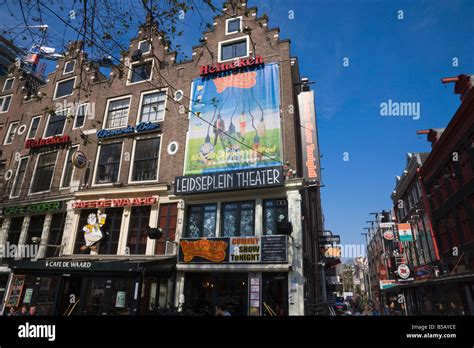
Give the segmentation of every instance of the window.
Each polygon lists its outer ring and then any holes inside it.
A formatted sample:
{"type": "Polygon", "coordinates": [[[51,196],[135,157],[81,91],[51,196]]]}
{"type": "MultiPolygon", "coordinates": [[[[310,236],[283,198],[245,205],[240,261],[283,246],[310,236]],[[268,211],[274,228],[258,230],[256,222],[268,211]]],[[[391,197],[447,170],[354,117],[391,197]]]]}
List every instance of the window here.
{"type": "Polygon", "coordinates": [[[263,235],[273,235],[278,234],[278,223],[287,222],[288,220],[288,214],[287,203],[286,199],[273,199],[269,200],[263,200],[263,235]]]}
{"type": "Polygon", "coordinates": [[[133,165],[132,172],[132,176],[131,181],[150,181],[157,180],[158,159],[159,155],[160,145],[160,138],[152,138],[148,139],[140,139],[136,141],[135,148],[133,165]]]}
{"type": "Polygon", "coordinates": [[[6,96],[0,97],[0,113],[8,112],[10,104],[11,103],[12,95],[10,95],[6,96]]]}
{"type": "Polygon", "coordinates": [[[49,191],[51,186],[51,182],[53,177],[55,165],[57,157],[57,152],[52,152],[54,153],[40,154],[37,161],[37,166],[33,175],[32,185],[30,191],[32,193],[36,193],[40,192],[49,191]]]}
{"type": "Polygon", "coordinates": [[[25,158],[21,158],[18,166],[16,175],[12,189],[11,193],[11,197],[18,197],[20,194],[22,185],[24,178],[27,165],[28,161],[28,157],[23,157],[25,158]]]}
{"type": "Polygon", "coordinates": [[[59,246],[62,244],[62,239],[65,222],[66,217],[66,213],[66,212],[53,214],[50,227],[47,244],[51,245],[46,248],[46,257],[53,257],[58,256],[61,249],[59,246]]]}
{"type": "Polygon", "coordinates": [[[86,115],[87,115],[88,107],[89,104],[84,104],[79,106],[77,111],[74,123],[73,129],[78,128],[80,128],[84,126],[86,115]]]}
{"type": "Polygon", "coordinates": [[[141,41],[138,46],[138,48],[142,53],[143,54],[149,53],[151,48],[151,45],[149,41],[145,40],[146,41],[141,41]]]}
{"type": "Polygon", "coordinates": [[[21,217],[15,217],[11,218],[8,235],[7,240],[7,242],[11,245],[18,245],[21,232],[24,218],[23,216],[21,217]]]}
{"type": "Polygon", "coordinates": [[[228,19],[226,22],[226,34],[230,34],[235,33],[241,31],[241,18],[239,17],[240,18],[236,18],[228,19]]]}
{"type": "Polygon", "coordinates": [[[166,240],[174,241],[175,237],[176,228],[178,211],[176,202],[173,204],[160,204],[159,213],[158,228],[162,228],[161,229],[163,233],[163,237],[156,241],[155,254],[161,255],[166,253],[166,240]]]}
{"type": "Polygon", "coordinates": [[[462,147],[459,152],[461,170],[463,178],[463,183],[466,184],[473,176],[473,172],[469,158],[468,150],[464,147],[462,147]]]}
{"type": "Polygon", "coordinates": [[[71,61],[69,61],[65,63],[64,68],[63,74],[68,74],[73,72],[75,67],[75,60],[71,61]]]}
{"type": "Polygon", "coordinates": [[[137,64],[132,65],[132,69],[131,74],[130,83],[135,83],[145,81],[150,79],[151,78],[152,66],[152,61],[148,61],[148,62],[137,64]]]}
{"type": "Polygon", "coordinates": [[[150,93],[142,95],[142,101],[140,117],[140,122],[156,122],[163,121],[164,119],[165,110],[166,92],[156,92],[154,93],[150,93]]]}
{"type": "Polygon", "coordinates": [[[215,204],[207,204],[205,205],[193,205],[188,207],[186,222],[185,237],[190,238],[215,237],[217,205],[215,204]]]}
{"type": "Polygon", "coordinates": [[[104,145],[100,147],[100,152],[95,183],[98,184],[113,183],[118,181],[121,158],[122,143],[114,143],[112,144],[104,145]]]}
{"type": "Polygon", "coordinates": [[[71,79],[65,80],[57,83],[55,92],[54,99],[56,99],[67,96],[72,95],[73,93],[75,82],[75,77],[71,79]]]}
{"type": "Polygon", "coordinates": [[[149,222],[151,207],[149,206],[141,206],[139,207],[132,207],[129,227],[129,231],[127,241],[127,246],[129,249],[130,254],[146,254],[146,245],[148,237],[145,230],[149,227],[149,222]]]}
{"type": "Polygon", "coordinates": [[[27,139],[35,138],[38,130],[41,118],[41,116],[35,116],[37,117],[33,117],[31,121],[30,126],[27,137],[27,139]]]}
{"type": "Polygon", "coordinates": [[[72,177],[73,169],[74,167],[72,163],[72,156],[75,151],[78,150],[78,146],[73,146],[75,147],[70,147],[68,151],[66,161],[64,165],[64,170],[62,179],[60,187],[62,188],[70,186],[72,177]]]}
{"type": "Polygon", "coordinates": [[[104,210],[106,215],[107,215],[105,224],[101,229],[104,236],[103,240],[101,240],[99,248],[99,254],[117,254],[120,234],[122,221],[123,208],[112,208],[104,210]]]}
{"type": "Polygon", "coordinates": [[[107,115],[106,128],[118,128],[127,126],[130,102],[130,98],[124,98],[117,100],[109,101],[108,109],[107,111],[107,115]]]}
{"type": "Polygon", "coordinates": [[[223,215],[222,222],[222,226],[223,230],[222,235],[226,237],[239,236],[252,236],[255,234],[254,229],[255,203],[253,202],[223,203],[222,206],[223,215]]]}
{"type": "Polygon", "coordinates": [[[32,215],[30,219],[27,231],[27,237],[25,243],[26,244],[31,244],[32,242],[32,238],[34,237],[41,238],[41,236],[43,232],[44,223],[46,215],[32,215]]]}
{"type": "Polygon", "coordinates": [[[248,55],[247,42],[247,38],[242,40],[235,41],[228,43],[219,43],[220,47],[220,56],[219,60],[224,61],[246,56],[248,55]]]}
{"type": "Polygon", "coordinates": [[[54,136],[63,134],[66,122],[67,115],[68,111],[66,108],[65,110],[57,111],[52,114],[49,115],[48,123],[46,127],[44,137],[46,138],[54,136]]]}
{"type": "Polygon", "coordinates": [[[13,86],[14,80],[14,78],[10,78],[6,80],[4,84],[3,90],[2,90],[3,92],[11,90],[13,86]]]}
{"type": "Polygon", "coordinates": [[[11,122],[9,126],[8,131],[6,137],[4,141],[4,145],[11,144],[18,129],[19,122],[11,122]]]}

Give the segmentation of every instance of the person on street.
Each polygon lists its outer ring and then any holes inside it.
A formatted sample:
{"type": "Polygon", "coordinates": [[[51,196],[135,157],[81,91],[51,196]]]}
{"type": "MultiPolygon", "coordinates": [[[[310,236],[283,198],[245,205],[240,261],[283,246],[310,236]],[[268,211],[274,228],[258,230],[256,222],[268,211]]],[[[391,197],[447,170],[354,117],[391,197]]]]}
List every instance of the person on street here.
{"type": "Polygon", "coordinates": [[[224,305],[217,305],[215,315],[218,316],[231,316],[230,312],[229,312],[226,310],[224,305]]]}

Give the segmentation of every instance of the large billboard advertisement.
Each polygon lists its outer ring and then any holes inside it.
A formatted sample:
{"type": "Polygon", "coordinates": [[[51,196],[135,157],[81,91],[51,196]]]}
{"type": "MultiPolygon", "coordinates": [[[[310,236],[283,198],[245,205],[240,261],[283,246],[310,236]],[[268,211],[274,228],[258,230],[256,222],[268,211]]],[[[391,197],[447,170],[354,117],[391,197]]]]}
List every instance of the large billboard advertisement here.
{"type": "Polygon", "coordinates": [[[280,124],[280,103],[279,68],[277,64],[268,64],[215,75],[211,77],[202,77],[194,80],[192,86],[192,101],[190,107],[190,118],[186,149],[186,154],[184,175],[218,172],[224,172],[281,165],[282,157],[282,146],[280,124]]]}

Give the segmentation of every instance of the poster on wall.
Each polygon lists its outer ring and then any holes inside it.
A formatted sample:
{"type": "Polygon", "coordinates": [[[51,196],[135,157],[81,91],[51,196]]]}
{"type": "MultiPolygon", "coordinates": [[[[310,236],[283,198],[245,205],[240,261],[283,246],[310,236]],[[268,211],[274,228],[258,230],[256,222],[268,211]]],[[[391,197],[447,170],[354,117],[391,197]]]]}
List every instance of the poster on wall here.
{"type": "Polygon", "coordinates": [[[280,125],[280,105],[279,72],[278,64],[269,64],[264,66],[249,67],[238,72],[218,74],[212,77],[202,77],[194,80],[192,86],[192,100],[189,116],[190,120],[186,148],[185,168],[184,175],[229,171],[281,165],[282,157],[282,145],[280,125]]]}

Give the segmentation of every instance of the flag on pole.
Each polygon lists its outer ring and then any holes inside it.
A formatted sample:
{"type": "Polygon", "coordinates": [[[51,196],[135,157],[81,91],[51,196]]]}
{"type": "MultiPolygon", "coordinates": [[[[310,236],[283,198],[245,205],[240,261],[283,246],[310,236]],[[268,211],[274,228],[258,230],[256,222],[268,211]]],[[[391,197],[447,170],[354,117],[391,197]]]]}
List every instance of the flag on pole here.
{"type": "Polygon", "coordinates": [[[399,237],[399,241],[402,242],[408,242],[413,241],[413,237],[411,227],[412,226],[408,223],[399,223],[401,224],[397,224],[399,237]]]}

